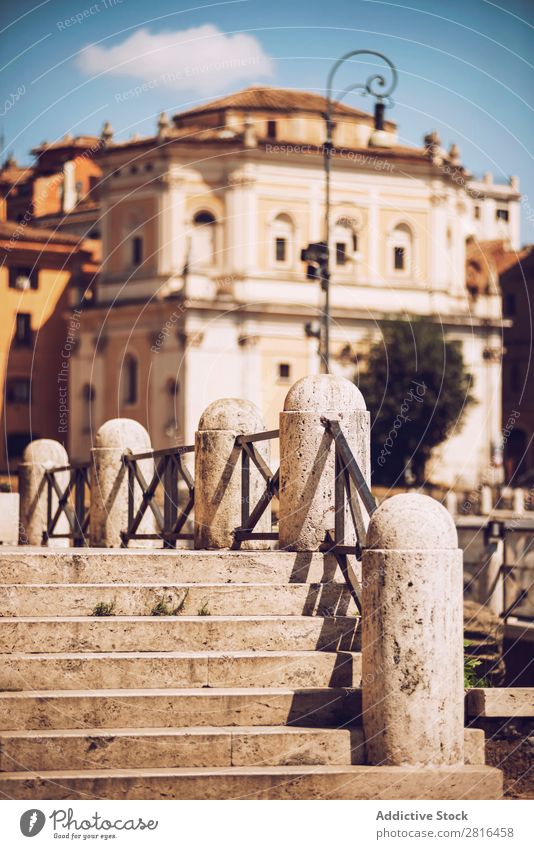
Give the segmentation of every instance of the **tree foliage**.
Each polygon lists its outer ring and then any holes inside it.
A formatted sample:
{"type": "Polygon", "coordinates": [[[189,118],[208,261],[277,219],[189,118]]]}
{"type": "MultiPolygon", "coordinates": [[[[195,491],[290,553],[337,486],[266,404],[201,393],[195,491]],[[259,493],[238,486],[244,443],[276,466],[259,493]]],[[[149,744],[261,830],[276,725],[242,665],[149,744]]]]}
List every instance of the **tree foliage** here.
{"type": "Polygon", "coordinates": [[[442,327],[425,320],[418,319],[413,321],[391,320],[381,323],[382,338],[372,344],[357,382],[371,413],[372,429],[372,458],[373,482],[400,486],[410,477],[419,485],[425,481],[425,467],[433,449],[447,439],[454,429],[458,430],[467,407],[474,402],[471,392],[473,381],[465,367],[460,343],[446,339],[442,327]]]}

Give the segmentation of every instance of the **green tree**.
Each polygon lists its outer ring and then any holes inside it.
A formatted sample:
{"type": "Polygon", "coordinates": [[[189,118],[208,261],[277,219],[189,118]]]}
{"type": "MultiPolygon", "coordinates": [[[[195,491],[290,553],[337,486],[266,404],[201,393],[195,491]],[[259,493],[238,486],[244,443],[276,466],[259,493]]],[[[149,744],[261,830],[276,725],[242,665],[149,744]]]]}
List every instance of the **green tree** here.
{"type": "Polygon", "coordinates": [[[425,481],[425,467],[433,449],[445,440],[461,424],[466,408],[474,402],[471,390],[474,382],[465,367],[460,344],[446,339],[441,326],[422,319],[410,320],[388,320],[381,323],[382,338],[373,343],[361,369],[357,382],[371,413],[372,429],[372,465],[374,482],[389,485],[401,485],[410,478],[419,485],[425,481]]]}

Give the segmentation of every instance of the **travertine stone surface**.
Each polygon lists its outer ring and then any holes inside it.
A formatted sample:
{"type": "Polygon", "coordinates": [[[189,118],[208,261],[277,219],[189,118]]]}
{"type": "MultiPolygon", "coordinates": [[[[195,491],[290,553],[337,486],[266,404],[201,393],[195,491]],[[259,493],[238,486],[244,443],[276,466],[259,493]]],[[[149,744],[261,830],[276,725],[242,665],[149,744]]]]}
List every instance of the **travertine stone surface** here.
{"type": "MultiPolygon", "coordinates": [[[[316,551],[324,541],[327,531],[333,532],[335,521],[335,454],[333,441],[320,422],[322,416],[339,421],[348,442],[366,480],[370,483],[370,419],[362,396],[356,386],[346,379],[329,375],[316,375],[301,379],[289,390],[280,419],[280,548],[299,551],[316,551]]],[[[347,503],[344,516],[346,544],[355,544],[354,528],[347,503]]]]}
{"type": "Polygon", "coordinates": [[[27,616],[33,617],[70,616],[90,616],[99,603],[113,604],[113,616],[134,616],[151,615],[158,604],[162,615],[166,608],[170,614],[195,614],[208,599],[210,614],[226,616],[245,611],[250,615],[354,615],[357,611],[347,587],[338,581],[321,584],[231,584],[227,583],[169,584],[45,584],[0,584],[0,610],[4,617],[27,616]]]}
{"type": "Polygon", "coordinates": [[[34,583],[37,574],[41,584],[68,583],[115,583],[144,582],[149,575],[152,582],[172,583],[178,580],[188,583],[255,583],[278,584],[286,582],[297,583],[324,583],[332,581],[343,581],[343,576],[333,556],[320,553],[265,551],[227,551],[222,558],[217,551],[183,550],[179,551],[122,549],[105,550],[93,548],[71,549],[60,552],[37,547],[9,548],[1,546],[0,551],[0,583],[34,583]]]}
{"type": "MultiPolygon", "coordinates": [[[[121,544],[121,531],[126,529],[128,513],[128,475],[122,460],[124,452],[143,453],[151,450],[150,438],[144,427],[137,422],[129,419],[112,419],[103,424],[96,434],[95,444],[91,452],[91,462],[90,544],[95,547],[118,548],[121,544]]],[[[156,529],[153,513],[148,508],[136,532],[141,533],[154,533],[156,529]]],[[[139,467],[148,485],[153,475],[154,464],[152,459],[139,460],[139,467]]],[[[145,548],[155,547],[158,543],[152,540],[133,540],[128,544],[132,547],[145,548]]],[[[138,508],[141,502],[141,492],[137,483],[135,484],[134,511],[138,508]]]]}
{"type": "Polygon", "coordinates": [[[416,494],[402,494],[387,500],[373,513],[368,530],[368,547],[363,556],[363,621],[362,644],[363,718],[369,763],[405,766],[441,766],[463,764],[463,612],[462,552],[457,549],[456,531],[450,515],[443,506],[429,497],[416,494]]]}
{"type": "Polygon", "coordinates": [[[361,711],[360,691],[341,688],[303,689],[267,688],[202,688],[198,689],[170,689],[78,691],[34,691],[26,693],[1,693],[0,698],[0,730],[26,730],[78,728],[135,728],[143,727],[238,726],[299,724],[309,727],[338,725],[357,718],[361,711]]]}
{"type": "Polygon", "coordinates": [[[135,799],[266,799],[352,799],[419,800],[501,799],[503,792],[502,772],[494,768],[483,766],[444,767],[415,770],[409,767],[335,766],[326,765],[319,768],[315,766],[227,767],[202,770],[193,768],[171,769],[120,770],[54,771],[43,773],[2,773],[0,780],[0,793],[13,799],[64,799],[68,800],[94,798],[135,799]]]}
{"type": "Polygon", "coordinates": [[[17,545],[19,540],[20,493],[6,492],[0,494],[0,545],[17,545]]]}
{"type": "Polygon", "coordinates": [[[171,616],[113,617],[97,616],[60,618],[54,617],[12,618],[0,616],[0,654],[15,652],[38,652],[46,645],[48,652],[72,652],[81,649],[92,652],[121,651],[186,651],[193,646],[199,651],[268,650],[283,651],[292,650],[359,651],[359,620],[354,617],[286,617],[256,616],[227,617],[194,615],[190,616],[171,616]]]}
{"type": "Polygon", "coordinates": [[[18,732],[0,732],[0,771],[6,771],[62,769],[68,762],[70,770],[121,768],[126,763],[130,769],[177,767],[209,768],[227,766],[254,766],[346,764],[363,763],[364,746],[360,729],[314,729],[274,726],[240,728],[201,728],[84,729],[18,732]]]}
{"type": "MultiPolygon", "coordinates": [[[[195,549],[228,549],[234,542],[234,530],[242,525],[241,449],[235,444],[236,436],[264,431],[265,427],[259,410],[252,402],[236,399],[221,399],[209,405],[201,416],[195,438],[195,549]]],[[[265,481],[254,463],[250,461],[249,513],[253,510],[265,488],[265,481]]],[[[269,505],[255,528],[255,532],[271,532],[271,510],[269,505]]],[[[270,446],[268,441],[254,443],[255,449],[269,467],[270,459],[270,446]]],[[[269,542],[249,541],[241,544],[244,549],[269,548],[269,542]]]]}
{"type": "Polygon", "coordinates": [[[53,690],[157,688],[240,687],[359,687],[361,683],[361,654],[352,652],[308,651],[226,651],[172,651],[92,652],[26,653],[0,654],[0,690],[53,690]]]}
{"type": "Polygon", "coordinates": [[[526,687],[505,687],[501,688],[475,688],[470,690],[467,697],[468,716],[499,717],[534,717],[534,688],[526,687]]]}
{"type": "MultiPolygon", "coordinates": [[[[24,451],[22,462],[19,467],[20,514],[19,541],[20,545],[43,545],[43,536],[47,527],[47,486],[44,478],[45,470],[64,466],[69,464],[67,452],[61,443],[50,439],[41,439],[31,442],[24,451]]],[[[67,518],[63,514],[59,519],[54,530],[57,534],[69,533],[67,518]]],[[[49,548],[63,548],[69,546],[69,539],[52,539],[47,542],[49,548]]],[[[62,490],[68,485],[69,472],[58,473],[56,479],[62,490]]],[[[56,512],[58,501],[57,494],[52,494],[52,514],[56,512]]]]}

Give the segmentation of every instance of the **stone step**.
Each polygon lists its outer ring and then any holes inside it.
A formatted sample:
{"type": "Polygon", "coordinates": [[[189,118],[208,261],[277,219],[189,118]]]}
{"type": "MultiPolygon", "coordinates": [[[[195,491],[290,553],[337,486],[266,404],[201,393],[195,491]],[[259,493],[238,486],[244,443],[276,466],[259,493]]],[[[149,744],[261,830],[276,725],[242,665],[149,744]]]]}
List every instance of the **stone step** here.
{"type": "Polygon", "coordinates": [[[105,690],[83,691],[36,691],[0,693],[0,730],[76,729],[93,728],[177,727],[200,726],[303,725],[316,727],[358,724],[361,711],[360,690],[347,688],[299,689],[283,688],[192,688],[188,689],[105,690]]]}
{"type": "Polygon", "coordinates": [[[364,762],[363,734],[360,728],[348,729],[328,729],[260,726],[244,728],[205,728],[199,727],[175,728],[102,729],[6,732],[0,732],[0,771],[39,770],[61,770],[67,763],[70,770],[123,768],[204,767],[315,764],[358,764],[364,762]]]}
{"type": "Polygon", "coordinates": [[[133,652],[28,654],[18,653],[0,655],[0,690],[57,689],[91,689],[213,687],[359,687],[361,682],[361,655],[355,652],[283,651],[245,652],[133,652]]]}
{"type": "Polygon", "coordinates": [[[8,548],[0,546],[0,584],[29,583],[71,583],[75,584],[145,582],[148,575],[154,584],[193,583],[266,583],[275,584],[298,583],[318,583],[344,580],[334,557],[317,553],[300,553],[273,551],[224,551],[105,549],[52,549],[33,547],[8,548]]]}
{"type": "Polygon", "coordinates": [[[56,800],[109,799],[326,799],[443,800],[481,799],[502,799],[502,773],[495,768],[484,766],[433,768],[314,765],[310,766],[232,767],[207,768],[106,770],[31,772],[13,772],[0,774],[0,797],[15,799],[51,799],[56,800]]]}
{"type": "Polygon", "coordinates": [[[502,688],[472,688],[467,695],[467,712],[469,717],[506,718],[517,718],[534,717],[534,688],[524,687],[518,688],[504,687],[502,688]]]}
{"type": "MultiPolygon", "coordinates": [[[[253,727],[214,727],[110,729],[94,728],[63,730],[9,731],[0,732],[0,771],[41,770],[60,770],[66,765],[75,770],[92,769],[189,767],[257,766],[344,764],[365,764],[362,727],[341,728],[253,727]]],[[[484,733],[477,729],[465,729],[466,764],[484,764],[484,733]]]]}
{"type": "Polygon", "coordinates": [[[298,617],[256,616],[230,617],[205,615],[199,616],[152,617],[82,617],[57,618],[37,617],[0,617],[0,653],[21,652],[32,653],[41,652],[44,645],[52,652],[173,651],[243,651],[256,649],[262,651],[359,650],[358,617],[298,617]]]}
{"type": "Polygon", "coordinates": [[[247,584],[229,583],[209,584],[203,583],[162,585],[153,583],[121,584],[18,584],[0,585],[0,610],[4,617],[90,616],[101,605],[112,605],[113,616],[148,616],[166,612],[170,615],[195,615],[206,603],[213,615],[231,615],[241,612],[251,615],[345,615],[357,612],[346,585],[338,582],[308,584],[247,584]]]}

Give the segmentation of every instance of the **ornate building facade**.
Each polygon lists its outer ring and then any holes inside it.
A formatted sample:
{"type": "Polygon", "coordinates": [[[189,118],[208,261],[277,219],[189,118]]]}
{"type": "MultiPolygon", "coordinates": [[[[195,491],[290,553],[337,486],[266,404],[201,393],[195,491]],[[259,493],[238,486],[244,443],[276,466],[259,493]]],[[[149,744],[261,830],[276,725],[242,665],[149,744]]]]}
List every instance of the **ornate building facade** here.
{"type": "MultiPolygon", "coordinates": [[[[325,101],[318,95],[266,88],[248,89],[174,117],[172,123],[162,114],[155,136],[114,143],[111,127],[105,126],[97,161],[103,172],[99,226],[102,236],[103,267],[91,295],[77,305],[81,311],[79,343],[70,370],[71,452],[74,458],[87,457],[93,433],[104,420],[120,415],[137,419],[148,427],[155,448],[192,440],[201,411],[215,398],[236,396],[251,399],[263,410],[267,426],[275,427],[289,383],[318,370],[317,341],[304,326],[317,323],[323,301],[318,283],[307,278],[300,249],[323,238],[324,206],[323,143],[325,101]]],[[[396,126],[387,122],[383,133],[374,132],[372,116],[343,105],[336,111],[332,171],[331,247],[332,370],[354,377],[354,360],[379,333],[379,320],[393,316],[424,316],[449,337],[460,341],[478,402],[469,409],[462,427],[436,453],[429,473],[434,481],[472,485],[500,474],[495,467],[501,442],[501,385],[502,319],[500,294],[497,286],[470,287],[466,278],[466,241],[499,237],[516,249],[519,237],[519,192],[516,178],[497,189],[488,179],[475,184],[463,166],[456,146],[445,153],[435,132],[427,136],[421,149],[399,143],[396,126]]]]}

